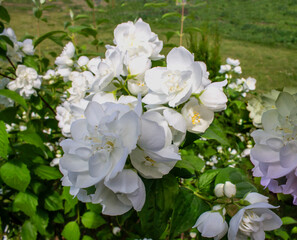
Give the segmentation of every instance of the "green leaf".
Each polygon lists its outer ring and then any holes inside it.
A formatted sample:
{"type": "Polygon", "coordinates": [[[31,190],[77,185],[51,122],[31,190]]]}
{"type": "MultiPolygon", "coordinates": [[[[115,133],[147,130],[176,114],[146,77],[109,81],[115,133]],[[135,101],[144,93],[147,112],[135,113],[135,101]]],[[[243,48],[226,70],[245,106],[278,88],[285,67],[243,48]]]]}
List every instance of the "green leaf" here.
{"type": "Polygon", "coordinates": [[[31,222],[27,220],[24,224],[23,223],[21,235],[23,240],[36,240],[37,238],[37,229],[31,222]]]}
{"type": "Polygon", "coordinates": [[[229,145],[229,142],[223,128],[222,127],[220,123],[216,120],[211,124],[211,125],[205,132],[202,136],[203,137],[207,139],[212,139],[217,141],[223,145],[229,145]]]}
{"type": "Polygon", "coordinates": [[[275,235],[281,237],[281,239],[286,240],[287,240],[291,239],[289,235],[286,231],[279,229],[275,230],[274,231],[275,235]]]}
{"type": "Polygon", "coordinates": [[[37,133],[32,131],[33,130],[25,130],[27,131],[20,132],[18,133],[18,137],[24,142],[30,144],[31,144],[43,150],[45,150],[44,143],[43,145],[43,140],[41,138],[37,133]]]}
{"type": "Polygon", "coordinates": [[[98,214],[101,214],[102,210],[102,205],[99,204],[87,203],[86,204],[87,209],[98,214]]]}
{"type": "Polygon", "coordinates": [[[85,0],[85,1],[90,8],[93,9],[94,9],[94,5],[92,1],[90,0],[85,0]]]}
{"type": "Polygon", "coordinates": [[[87,235],[84,235],[82,239],[83,240],[93,240],[93,238],[87,235]]]}
{"type": "Polygon", "coordinates": [[[171,222],[170,233],[169,238],[172,239],[176,236],[185,231],[189,230],[194,225],[198,218],[201,214],[209,209],[209,205],[196,196],[195,196],[193,192],[185,188],[181,188],[179,193],[175,200],[175,204],[174,209],[172,216],[171,222]]]}
{"type": "Polygon", "coordinates": [[[20,191],[25,191],[30,182],[31,178],[30,173],[26,165],[26,164],[16,160],[13,160],[8,162],[3,165],[2,166],[0,170],[1,177],[4,182],[4,183],[13,188],[20,191]]]}
{"type": "Polygon", "coordinates": [[[200,158],[195,153],[193,149],[187,150],[183,150],[185,149],[181,150],[181,155],[182,161],[185,161],[191,164],[194,169],[194,170],[199,172],[204,166],[204,161],[200,158]]]}
{"type": "Polygon", "coordinates": [[[40,165],[34,169],[34,173],[42,179],[47,180],[52,180],[59,179],[63,176],[57,168],[44,165],[40,165]]]}
{"type": "Polygon", "coordinates": [[[165,176],[161,179],[153,180],[146,180],[147,185],[151,184],[150,186],[146,186],[147,195],[146,196],[146,201],[142,210],[138,213],[140,218],[141,224],[142,229],[146,237],[150,237],[154,239],[159,239],[162,234],[165,230],[167,226],[167,224],[172,212],[176,196],[177,196],[179,188],[175,177],[169,174],[165,176]]]}
{"type": "Polygon", "coordinates": [[[295,227],[293,227],[291,231],[291,234],[297,234],[297,226],[295,227]]]}
{"type": "Polygon", "coordinates": [[[38,209],[36,213],[36,214],[31,217],[31,221],[36,227],[38,231],[41,235],[47,235],[47,231],[46,230],[49,220],[49,218],[46,212],[40,209],[38,209]]]}
{"type": "Polygon", "coordinates": [[[44,204],[44,208],[48,210],[49,211],[56,211],[62,209],[63,209],[63,205],[62,200],[60,196],[57,192],[53,192],[53,193],[45,198],[44,204]]]}
{"type": "Polygon", "coordinates": [[[144,8],[149,7],[155,7],[156,8],[160,7],[164,7],[168,5],[168,3],[166,2],[161,2],[157,3],[151,2],[153,3],[146,3],[144,4],[144,8]]]}
{"type": "Polygon", "coordinates": [[[0,33],[2,33],[4,31],[5,27],[3,23],[3,22],[0,21],[0,33]]]}
{"type": "Polygon", "coordinates": [[[33,216],[35,214],[37,205],[38,205],[38,198],[34,194],[27,192],[19,192],[16,196],[13,203],[14,207],[15,207],[19,209],[29,216],[33,216]]]}
{"type": "Polygon", "coordinates": [[[281,219],[283,223],[283,225],[285,225],[296,224],[297,222],[296,220],[291,217],[285,217],[281,218],[281,219]]]}
{"type": "Polygon", "coordinates": [[[6,89],[1,89],[0,91],[0,95],[2,95],[13,100],[15,102],[21,105],[22,106],[26,109],[28,108],[27,104],[24,98],[22,97],[17,93],[13,91],[6,89]]]}
{"type": "Polygon", "coordinates": [[[172,12],[168,13],[164,13],[166,14],[162,15],[162,19],[170,17],[177,17],[181,18],[181,14],[177,12],[172,12]]]}
{"type": "Polygon", "coordinates": [[[74,19],[76,20],[89,18],[89,15],[82,14],[78,14],[74,19]]]}
{"type": "Polygon", "coordinates": [[[63,187],[62,199],[65,199],[64,210],[64,212],[65,214],[71,211],[78,202],[78,199],[73,197],[69,192],[70,188],[71,187],[63,187]]]}
{"type": "Polygon", "coordinates": [[[37,60],[37,58],[33,56],[25,56],[23,60],[24,62],[23,61],[24,65],[27,65],[25,66],[30,67],[34,69],[38,72],[39,70],[39,60],[37,60]]]}
{"type": "Polygon", "coordinates": [[[14,47],[14,43],[12,42],[10,38],[4,35],[1,35],[0,38],[0,40],[2,40],[6,43],[10,45],[12,47],[14,47]]]}
{"type": "Polygon", "coordinates": [[[98,214],[94,212],[89,211],[84,213],[81,220],[83,225],[87,228],[93,229],[97,228],[106,223],[106,221],[98,214]]]}
{"type": "Polygon", "coordinates": [[[243,197],[246,193],[251,192],[257,192],[257,188],[254,185],[247,181],[244,182],[236,183],[236,197],[243,197]]]}
{"type": "Polygon", "coordinates": [[[0,6],[0,19],[1,19],[7,22],[10,22],[10,17],[8,11],[2,6],[0,6]]]}
{"type": "Polygon", "coordinates": [[[42,11],[40,8],[33,8],[33,10],[34,16],[38,19],[40,19],[42,15],[43,12],[42,11]]]}
{"type": "Polygon", "coordinates": [[[37,39],[35,40],[34,44],[34,48],[36,48],[41,42],[50,37],[57,34],[62,34],[66,35],[67,33],[64,31],[60,31],[60,30],[58,31],[52,31],[45,34],[41,36],[37,39]]]}
{"type": "Polygon", "coordinates": [[[86,26],[70,26],[69,25],[68,30],[73,33],[78,33],[82,31],[82,30],[86,28],[86,26]]]}
{"type": "Polygon", "coordinates": [[[87,27],[81,30],[82,35],[83,34],[90,35],[94,37],[95,38],[96,38],[97,32],[96,30],[92,28],[87,28],[87,27]]]}
{"type": "Polygon", "coordinates": [[[7,134],[5,125],[3,121],[0,121],[0,157],[5,158],[3,159],[7,159],[8,146],[9,146],[8,134],[7,134]]]}
{"type": "Polygon", "coordinates": [[[200,191],[205,192],[209,191],[211,186],[211,184],[215,179],[215,178],[219,172],[219,170],[215,169],[213,170],[209,170],[202,174],[199,178],[198,183],[198,187],[200,191]]]}
{"type": "Polygon", "coordinates": [[[62,236],[67,240],[79,240],[80,238],[80,230],[78,224],[74,221],[67,223],[62,232],[62,236]]]}

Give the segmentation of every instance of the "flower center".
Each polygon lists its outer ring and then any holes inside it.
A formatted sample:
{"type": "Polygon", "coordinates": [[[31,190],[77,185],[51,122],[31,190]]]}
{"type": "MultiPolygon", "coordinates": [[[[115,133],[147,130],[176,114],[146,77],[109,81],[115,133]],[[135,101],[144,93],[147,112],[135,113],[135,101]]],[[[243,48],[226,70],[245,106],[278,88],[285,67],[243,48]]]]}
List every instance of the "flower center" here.
{"type": "Polygon", "coordinates": [[[194,112],[191,118],[192,124],[195,125],[199,123],[200,123],[200,118],[201,120],[200,114],[198,112],[194,112]]]}
{"type": "Polygon", "coordinates": [[[251,233],[256,232],[263,228],[263,223],[261,222],[265,219],[263,218],[271,218],[271,216],[267,214],[262,214],[268,216],[259,216],[254,212],[250,210],[246,210],[244,214],[240,223],[239,228],[243,234],[247,236],[251,236],[251,233]]]}
{"type": "Polygon", "coordinates": [[[148,156],[147,157],[146,155],[145,160],[146,158],[145,165],[150,166],[155,166],[153,165],[157,162],[155,161],[148,156]]]}

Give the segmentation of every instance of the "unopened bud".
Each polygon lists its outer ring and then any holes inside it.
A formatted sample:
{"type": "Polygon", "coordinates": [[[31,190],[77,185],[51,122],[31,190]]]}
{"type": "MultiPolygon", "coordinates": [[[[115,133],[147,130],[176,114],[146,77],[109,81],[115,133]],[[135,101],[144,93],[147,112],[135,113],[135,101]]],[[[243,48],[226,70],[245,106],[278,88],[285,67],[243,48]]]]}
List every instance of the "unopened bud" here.
{"type": "Polygon", "coordinates": [[[217,184],[215,187],[214,192],[216,197],[223,197],[224,195],[224,184],[220,183],[221,184],[217,184]]]}
{"type": "Polygon", "coordinates": [[[223,192],[224,190],[224,195],[229,198],[231,198],[235,196],[236,194],[236,186],[229,181],[227,181],[226,183],[225,181],[223,192]]]}

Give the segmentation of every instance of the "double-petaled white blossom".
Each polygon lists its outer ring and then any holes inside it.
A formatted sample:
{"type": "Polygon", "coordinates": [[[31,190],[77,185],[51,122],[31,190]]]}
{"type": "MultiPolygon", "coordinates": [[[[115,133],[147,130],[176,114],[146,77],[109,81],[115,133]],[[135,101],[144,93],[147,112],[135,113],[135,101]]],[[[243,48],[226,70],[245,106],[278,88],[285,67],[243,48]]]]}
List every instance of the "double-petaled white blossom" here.
{"type": "Polygon", "coordinates": [[[149,89],[148,94],[143,98],[143,102],[147,104],[163,104],[168,103],[170,107],[175,107],[185,102],[190,98],[191,94],[195,92],[202,84],[202,71],[201,67],[199,63],[194,61],[194,57],[189,51],[182,47],[178,47],[180,48],[175,48],[169,52],[166,59],[167,61],[167,67],[156,67],[146,71],[145,76],[145,82],[149,89]]]}
{"type": "Polygon", "coordinates": [[[292,184],[297,178],[297,163],[296,159],[297,153],[297,120],[296,116],[297,110],[297,104],[296,95],[292,95],[283,91],[279,96],[275,103],[276,109],[272,109],[265,112],[262,117],[263,130],[257,130],[252,133],[252,136],[256,144],[251,151],[251,160],[254,165],[253,174],[258,177],[262,177],[262,185],[267,186],[272,192],[281,192],[293,195],[294,199],[293,203],[297,205],[297,189],[296,184],[292,184]],[[277,180],[281,178],[285,181],[280,184],[277,180]]]}
{"type": "Polygon", "coordinates": [[[134,23],[130,21],[125,23],[120,24],[115,28],[114,33],[114,43],[119,50],[123,53],[125,53],[130,57],[140,56],[144,56],[153,60],[164,58],[159,54],[163,47],[163,42],[159,40],[157,35],[151,31],[150,25],[142,21],[142,19],[139,19],[134,23]]]}
{"type": "Polygon", "coordinates": [[[32,94],[36,95],[36,90],[34,89],[39,89],[41,85],[41,79],[35,69],[27,67],[24,65],[18,65],[16,72],[16,76],[17,76],[15,80],[8,83],[7,86],[10,90],[17,91],[19,92],[22,97],[29,98],[32,94]]]}

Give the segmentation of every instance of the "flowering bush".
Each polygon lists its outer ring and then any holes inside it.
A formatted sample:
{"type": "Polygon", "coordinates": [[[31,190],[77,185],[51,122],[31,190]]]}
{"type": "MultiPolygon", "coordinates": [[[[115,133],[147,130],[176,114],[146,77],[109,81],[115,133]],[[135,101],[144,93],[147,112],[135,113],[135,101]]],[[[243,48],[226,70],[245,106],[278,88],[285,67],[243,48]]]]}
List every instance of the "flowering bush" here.
{"type": "MultiPolygon", "coordinates": [[[[263,189],[247,175],[252,168],[254,176],[261,177],[261,184],[274,193],[292,194],[296,205],[297,190],[294,184],[296,180],[296,96],[285,92],[278,93],[277,102],[260,107],[261,103],[250,103],[246,106],[246,95],[255,89],[256,80],[250,77],[246,79],[239,77],[242,72],[239,60],[228,58],[214,79],[210,79],[206,64],[195,60],[195,56],[184,47],[173,47],[165,57],[161,54],[163,43],[151,29],[148,23],[139,19],[135,22],[120,23],[114,30],[114,45],[106,45],[105,58],[86,56],[75,44],[72,33],[63,32],[64,39],[68,41],[51,66],[47,58],[35,54],[35,50],[42,41],[57,33],[52,32],[35,39],[18,42],[12,29],[3,27],[0,37],[0,54],[2,62],[0,100],[2,105],[0,115],[0,166],[1,234],[9,238],[20,237],[24,239],[81,239],[137,239],[142,238],[167,239],[204,237],[218,239],[265,239],[265,230],[268,240],[280,235],[284,240],[286,232],[279,227],[283,224],[297,223],[294,219],[287,216],[281,220],[271,209],[279,210],[268,202],[268,198],[256,191],[263,193],[263,189]],[[269,110],[263,114],[261,126],[259,119],[264,110],[274,105],[277,109],[269,110]],[[264,129],[252,132],[253,124],[264,129]]],[[[84,35],[94,36],[94,28],[79,26],[84,35]]],[[[2,20],[9,23],[9,15],[4,7],[0,6],[2,20]]],[[[42,12],[44,1],[39,1],[38,10],[42,12]]],[[[284,196],[279,194],[281,201],[288,201],[284,196]]]]}

